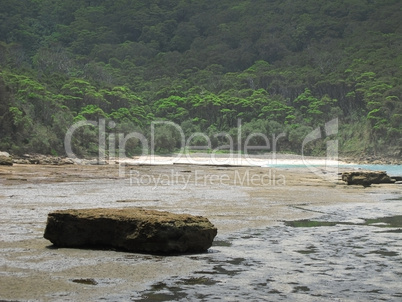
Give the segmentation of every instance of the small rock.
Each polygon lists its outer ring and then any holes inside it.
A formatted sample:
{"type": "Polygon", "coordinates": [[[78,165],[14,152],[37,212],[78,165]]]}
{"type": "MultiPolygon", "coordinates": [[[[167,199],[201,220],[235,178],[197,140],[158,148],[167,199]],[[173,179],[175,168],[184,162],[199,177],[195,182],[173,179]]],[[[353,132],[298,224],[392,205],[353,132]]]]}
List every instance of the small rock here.
{"type": "Polygon", "coordinates": [[[10,154],[8,152],[0,151],[0,156],[10,157],[10,154]]]}
{"type": "Polygon", "coordinates": [[[39,164],[40,163],[40,159],[34,158],[29,158],[29,160],[28,160],[30,164],[39,164]]]}
{"type": "Polygon", "coordinates": [[[13,159],[9,156],[0,155],[0,165],[4,165],[11,166],[13,165],[13,159]]]}
{"type": "Polygon", "coordinates": [[[109,209],[100,208],[96,209],[63,210],[49,213],[44,237],[52,242],[57,247],[108,247],[133,252],[163,254],[205,252],[212,244],[213,240],[217,233],[217,229],[213,226],[207,218],[185,214],[177,214],[137,208],[117,209],[109,209]]]}
{"type": "Polygon", "coordinates": [[[69,158],[64,158],[66,159],[62,159],[59,164],[62,165],[73,165],[74,163],[73,159],[69,158]]]}
{"type": "Polygon", "coordinates": [[[72,282],[77,283],[88,285],[97,285],[98,283],[95,279],[91,278],[82,278],[80,279],[73,279],[72,282]]]}

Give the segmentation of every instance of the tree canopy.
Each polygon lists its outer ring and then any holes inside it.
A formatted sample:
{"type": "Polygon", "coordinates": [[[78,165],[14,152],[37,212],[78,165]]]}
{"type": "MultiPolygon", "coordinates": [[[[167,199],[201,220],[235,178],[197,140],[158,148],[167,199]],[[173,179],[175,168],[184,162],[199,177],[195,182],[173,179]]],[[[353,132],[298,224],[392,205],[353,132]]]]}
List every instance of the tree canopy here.
{"type": "MultiPolygon", "coordinates": [[[[334,118],[339,118],[340,151],[344,154],[379,153],[402,156],[402,12],[399,0],[340,0],[334,1],[314,0],[249,0],[245,1],[231,0],[152,0],[148,1],[110,0],[73,1],[69,0],[0,0],[0,149],[17,154],[28,152],[64,154],[63,140],[67,130],[75,121],[104,119],[115,122],[114,133],[138,131],[149,137],[150,122],[157,120],[167,120],[182,126],[184,133],[202,132],[211,137],[214,144],[219,144],[216,133],[234,131],[240,118],[245,128],[269,135],[286,133],[277,151],[300,152],[302,136],[334,118]]],[[[97,129],[82,128],[75,141],[76,152],[85,155],[96,154],[97,129]]],[[[165,127],[159,134],[160,150],[172,151],[179,144],[171,128],[165,127]],[[163,133],[170,138],[164,140],[163,133]]],[[[313,145],[310,153],[320,152],[322,145],[313,145]]],[[[132,153],[138,152],[138,144],[131,142],[132,153]]]]}

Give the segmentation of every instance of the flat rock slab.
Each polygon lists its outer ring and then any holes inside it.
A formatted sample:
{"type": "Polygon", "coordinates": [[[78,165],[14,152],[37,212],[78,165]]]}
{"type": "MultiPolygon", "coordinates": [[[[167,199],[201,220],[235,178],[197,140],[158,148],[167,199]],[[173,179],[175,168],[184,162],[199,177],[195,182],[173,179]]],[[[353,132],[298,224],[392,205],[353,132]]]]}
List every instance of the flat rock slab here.
{"type": "Polygon", "coordinates": [[[217,230],[207,218],[185,214],[178,214],[137,208],[115,209],[95,208],[97,209],[80,209],[62,210],[49,213],[44,238],[50,240],[56,247],[85,248],[113,248],[126,251],[143,253],[160,254],[195,253],[205,252],[212,244],[214,238],[217,234],[217,230]]]}
{"type": "Polygon", "coordinates": [[[395,179],[393,179],[389,176],[387,174],[385,171],[353,171],[351,172],[346,172],[342,173],[342,180],[346,182],[347,182],[348,185],[358,185],[369,186],[372,184],[391,183],[395,183],[395,179]]]}

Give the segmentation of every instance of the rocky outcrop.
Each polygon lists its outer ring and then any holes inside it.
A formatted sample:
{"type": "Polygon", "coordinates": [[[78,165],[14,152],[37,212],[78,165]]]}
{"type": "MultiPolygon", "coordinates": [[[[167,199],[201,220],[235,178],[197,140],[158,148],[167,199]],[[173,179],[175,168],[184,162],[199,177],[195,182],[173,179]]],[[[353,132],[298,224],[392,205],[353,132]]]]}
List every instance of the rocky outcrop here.
{"type": "Polygon", "coordinates": [[[44,237],[52,242],[56,247],[111,248],[133,252],[160,254],[193,253],[206,251],[212,244],[213,240],[217,233],[217,229],[210,222],[207,218],[185,214],[177,214],[152,210],[147,210],[138,208],[112,209],[97,208],[93,209],[62,210],[49,213],[44,237]]]}
{"type": "Polygon", "coordinates": [[[84,165],[106,165],[109,163],[105,160],[91,159],[76,159],[65,157],[52,156],[48,155],[34,154],[25,154],[15,158],[13,163],[20,164],[28,164],[51,165],[71,165],[75,164],[84,165]]]}
{"type": "Polygon", "coordinates": [[[395,180],[397,182],[402,182],[402,176],[391,176],[391,178],[395,180]]]}
{"type": "Polygon", "coordinates": [[[25,154],[20,157],[14,159],[14,163],[19,164],[30,164],[51,165],[67,165],[74,164],[74,163],[73,159],[54,156],[50,156],[38,154],[25,154]]]}
{"type": "Polygon", "coordinates": [[[391,183],[395,183],[395,179],[390,178],[385,171],[354,171],[350,172],[343,172],[342,175],[342,180],[346,182],[347,182],[348,185],[362,185],[366,187],[371,186],[371,184],[391,183]]]}
{"type": "Polygon", "coordinates": [[[9,153],[5,152],[0,152],[0,165],[5,165],[12,166],[13,164],[13,160],[9,153]]]}

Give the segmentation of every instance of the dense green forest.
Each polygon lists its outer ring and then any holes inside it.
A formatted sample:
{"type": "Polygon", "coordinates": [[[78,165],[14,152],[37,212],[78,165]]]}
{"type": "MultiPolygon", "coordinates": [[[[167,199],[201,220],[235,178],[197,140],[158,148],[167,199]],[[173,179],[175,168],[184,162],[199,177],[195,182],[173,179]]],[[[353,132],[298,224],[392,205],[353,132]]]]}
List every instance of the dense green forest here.
{"type": "MultiPolygon", "coordinates": [[[[236,138],[240,119],[242,138],[253,132],[265,133],[269,138],[284,132],[276,151],[299,153],[304,136],[334,118],[339,118],[338,146],[343,155],[377,154],[402,157],[402,8],[400,0],[245,0],[149,0],[145,1],[115,0],[0,0],[0,149],[14,154],[37,153],[64,155],[64,139],[67,129],[77,121],[106,119],[107,134],[141,132],[149,139],[151,121],[167,120],[180,125],[187,137],[200,131],[211,138],[213,148],[227,143],[227,136],[216,134],[226,132],[236,138]]],[[[79,129],[74,137],[74,151],[81,156],[96,156],[99,136],[96,127],[86,126],[79,129]]],[[[180,146],[180,139],[174,127],[160,124],[155,137],[156,152],[171,152],[180,146]]],[[[311,155],[325,151],[325,139],[308,146],[311,155]]],[[[140,150],[139,140],[131,139],[127,144],[127,154],[132,155],[140,150]]],[[[193,144],[203,144],[204,137],[196,136],[193,144]]],[[[251,143],[258,146],[260,137],[254,136],[251,143]]]]}

